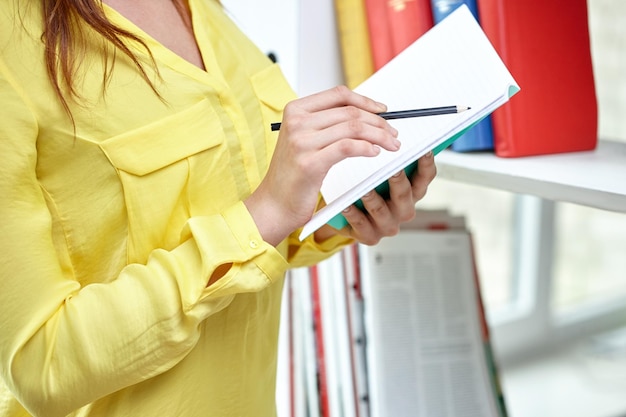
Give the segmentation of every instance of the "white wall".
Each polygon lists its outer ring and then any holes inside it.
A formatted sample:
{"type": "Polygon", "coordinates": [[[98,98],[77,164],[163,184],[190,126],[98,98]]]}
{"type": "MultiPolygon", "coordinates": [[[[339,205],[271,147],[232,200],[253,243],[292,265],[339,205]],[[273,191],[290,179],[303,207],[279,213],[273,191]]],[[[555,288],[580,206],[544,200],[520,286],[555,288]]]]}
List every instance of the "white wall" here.
{"type": "Polygon", "coordinates": [[[299,31],[298,35],[299,41],[297,53],[299,57],[299,72],[297,90],[301,95],[311,94],[334,86],[343,83],[341,65],[340,51],[338,44],[334,12],[333,0],[300,0],[299,31]]]}
{"type": "Polygon", "coordinates": [[[240,28],[265,52],[275,52],[282,70],[296,91],[301,95],[305,95],[320,91],[342,83],[340,56],[336,35],[333,0],[223,0],[224,5],[240,28]]]}

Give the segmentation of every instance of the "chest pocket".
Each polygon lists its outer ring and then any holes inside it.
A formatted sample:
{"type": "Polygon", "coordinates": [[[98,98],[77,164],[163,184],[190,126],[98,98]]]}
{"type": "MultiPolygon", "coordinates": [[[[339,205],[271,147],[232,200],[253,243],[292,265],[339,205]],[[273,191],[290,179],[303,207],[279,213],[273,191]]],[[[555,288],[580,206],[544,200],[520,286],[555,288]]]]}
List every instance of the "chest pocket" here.
{"type": "Polygon", "coordinates": [[[251,76],[251,82],[255,93],[261,103],[263,122],[266,140],[266,154],[271,158],[276,144],[277,132],[271,132],[271,123],[277,122],[281,121],[284,108],[289,101],[294,100],[297,96],[285,79],[280,68],[276,63],[251,76]]]}
{"type": "Polygon", "coordinates": [[[222,190],[227,189],[232,180],[228,165],[228,154],[223,129],[218,115],[210,103],[209,98],[173,115],[101,142],[101,148],[117,170],[123,189],[128,218],[129,237],[128,248],[128,262],[145,262],[150,252],[155,248],[171,248],[177,245],[181,228],[193,212],[209,213],[217,208],[208,207],[209,201],[219,201],[222,190]],[[208,194],[215,198],[207,199],[208,194]]]}

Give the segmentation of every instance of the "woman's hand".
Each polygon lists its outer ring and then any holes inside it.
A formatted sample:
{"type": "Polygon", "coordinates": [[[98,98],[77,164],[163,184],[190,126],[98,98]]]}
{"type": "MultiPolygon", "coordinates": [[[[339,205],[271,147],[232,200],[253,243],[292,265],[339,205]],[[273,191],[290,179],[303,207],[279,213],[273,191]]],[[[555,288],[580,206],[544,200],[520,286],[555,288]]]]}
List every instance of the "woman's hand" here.
{"type": "MultiPolygon", "coordinates": [[[[380,147],[393,152],[401,145],[397,139],[397,131],[376,113],[386,111],[386,106],[353,92],[345,87],[338,87],[294,101],[286,105],[276,148],[268,172],[257,189],[245,202],[264,239],[275,246],[295,230],[305,224],[315,211],[322,182],[330,167],[347,157],[362,156],[370,157],[378,155],[380,147]]],[[[366,207],[375,209],[368,228],[356,214],[348,213],[349,220],[357,223],[351,229],[351,235],[357,239],[374,240],[373,235],[383,230],[388,233],[392,227],[390,218],[400,216],[403,220],[410,215],[407,205],[416,198],[412,195],[422,192],[421,186],[410,187],[408,179],[400,177],[392,180],[392,195],[388,203],[384,204],[389,212],[376,210],[380,204],[376,198],[367,199],[366,207]]]]}
{"type": "Polygon", "coordinates": [[[388,180],[390,188],[390,196],[388,200],[384,199],[373,190],[361,198],[365,208],[365,212],[353,205],[342,212],[349,225],[338,231],[329,226],[325,226],[317,231],[315,236],[318,241],[324,240],[332,235],[337,234],[351,237],[362,243],[370,245],[377,244],[382,237],[397,235],[401,223],[412,220],[415,215],[415,203],[424,197],[428,186],[437,173],[433,154],[430,152],[418,160],[418,170],[410,181],[402,170],[388,180]]]}

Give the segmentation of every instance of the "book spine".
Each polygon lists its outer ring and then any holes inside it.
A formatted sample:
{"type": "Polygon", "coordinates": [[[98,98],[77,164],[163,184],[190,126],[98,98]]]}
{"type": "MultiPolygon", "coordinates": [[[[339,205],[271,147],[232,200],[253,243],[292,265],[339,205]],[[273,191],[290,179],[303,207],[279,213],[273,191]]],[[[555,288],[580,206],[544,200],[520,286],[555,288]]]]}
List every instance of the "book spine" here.
{"type": "Polygon", "coordinates": [[[494,147],[492,128],[492,121],[490,116],[488,116],[465,133],[451,145],[451,149],[457,152],[488,151],[492,151],[494,147]]]}
{"type": "Polygon", "coordinates": [[[451,13],[459,7],[464,4],[468,7],[471,12],[476,19],[479,20],[477,7],[476,0],[431,0],[431,4],[433,16],[434,23],[438,23],[451,13]]]}
{"type": "MultiPolygon", "coordinates": [[[[451,149],[458,152],[485,151],[491,151],[494,147],[493,142],[492,121],[490,116],[488,116],[464,134],[451,145],[451,149]]],[[[476,20],[480,22],[476,0],[430,0],[431,4],[434,23],[438,23],[459,7],[464,4],[468,7],[476,20]]]]}
{"type": "Polygon", "coordinates": [[[364,0],[366,11],[366,16],[369,34],[371,52],[375,72],[393,58],[393,52],[391,34],[387,14],[387,8],[386,4],[387,0],[364,0]]]}
{"type": "Polygon", "coordinates": [[[401,52],[426,32],[433,26],[433,19],[430,0],[387,0],[386,4],[392,44],[393,56],[401,52]]]}
{"type": "Polygon", "coordinates": [[[363,297],[361,289],[361,282],[359,260],[358,245],[354,244],[342,250],[344,283],[346,290],[347,320],[349,328],[351,351],[351,359],[353,386],[353,392],[355,404],[355,410],[354,417],[367,417],[370,415],[369,410],[368,386],[367,373],[365,333],[363,319],[363,297]]]}
{"type": "Polygon", "coordinates": [[[328,375],[326,365],[326,353],[324,335],[324,324],[322,318],[322,308],[320,281],[319,267],[316,265],[310,267],[311,277],[311,290],[313,313],[313,319],[315,335],[315,344],[318,375],[319,402],[320,406],[320,417],[331,417],[330,406],[330,402],[328,388],[328,375]]]}
{"type": "Polygon", "coordinates": [[[364,0],[334,0],[341,51],[341,55],[344,77],[347,86],[352,89],[357,86],[374,72],[374,66],[370,44],[367,19],[365,8],[364,0]]]}
{"type": "Polygon", "coordinates": [[[472,234],[468,232],[470,243],[474,286],[476,290],[476,301],[482,335],[484,353],[495,404],[499,417],[507,417],[508,413],[502,389],[498,367],[491,343],[490,329],[487,320],[486,312],[481,291],[480,279],[478,271],[475,246],[472,234]]]}
{"type": "Polygon", "coordinates": [[[516,157],[588,150],[594,149],[597,144],[597,106],[588,27],[587,4],[585,0],[571,0],[565,4],[558,0],[545,0],[538,2],[495,0],[476,0],[483,29],[522,89],[507,105],[495,111],[492,116],[495,152],[500,157],[516,157]]]}

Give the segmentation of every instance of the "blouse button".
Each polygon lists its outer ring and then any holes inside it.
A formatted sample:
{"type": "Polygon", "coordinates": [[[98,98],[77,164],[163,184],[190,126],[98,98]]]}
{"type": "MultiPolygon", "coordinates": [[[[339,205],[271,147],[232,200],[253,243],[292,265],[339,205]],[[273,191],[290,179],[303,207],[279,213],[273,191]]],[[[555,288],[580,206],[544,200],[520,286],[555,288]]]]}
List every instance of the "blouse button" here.
{"type": "Polygon", "coordinates": [[[250,248],[255,249],[256,249],[260,246],[259,245],[258,241],[254,240],[251,240],[249,243],[250,248]]]}

